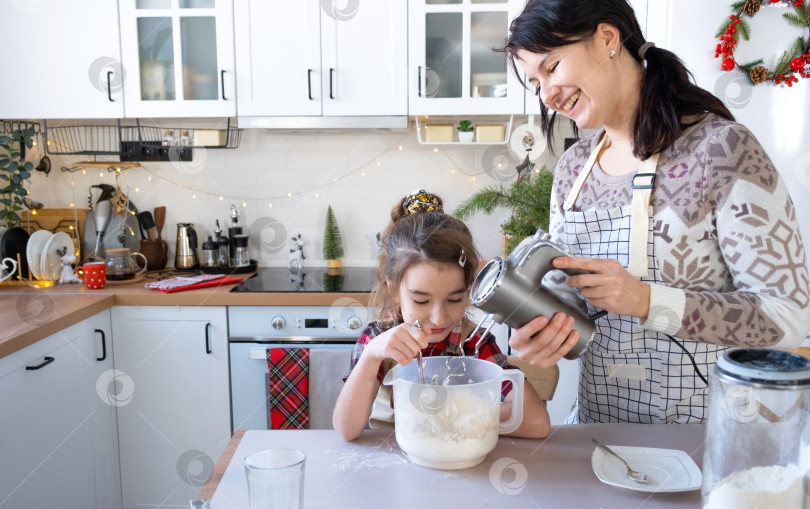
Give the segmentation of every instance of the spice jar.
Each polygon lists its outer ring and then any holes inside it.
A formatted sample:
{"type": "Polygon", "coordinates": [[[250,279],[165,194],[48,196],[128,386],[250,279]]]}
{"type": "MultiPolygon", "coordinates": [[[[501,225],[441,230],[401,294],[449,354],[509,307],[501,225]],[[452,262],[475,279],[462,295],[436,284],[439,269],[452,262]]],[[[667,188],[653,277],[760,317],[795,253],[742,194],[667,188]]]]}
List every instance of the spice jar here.
{"type": "Polygon", "coordinates": [[[208,236],[207,241],[203,242],[202,247],[202,258],[201,262],[203,266],[212,267],[218,266],[218,258],[219,250],[218,245],[215,244],[211,236],[208,236]]]}
{"type": "Polygon", "coordinates": [[[770,507],[801,508],[805,502],[804,476],[810,465],[810,359],[786,351],[758,349],[736,349],[727,351],[716,363],[709,389],[709,409],[704,457],[702,497],[704,509],[728,508],[741,509],[770,507]]]}

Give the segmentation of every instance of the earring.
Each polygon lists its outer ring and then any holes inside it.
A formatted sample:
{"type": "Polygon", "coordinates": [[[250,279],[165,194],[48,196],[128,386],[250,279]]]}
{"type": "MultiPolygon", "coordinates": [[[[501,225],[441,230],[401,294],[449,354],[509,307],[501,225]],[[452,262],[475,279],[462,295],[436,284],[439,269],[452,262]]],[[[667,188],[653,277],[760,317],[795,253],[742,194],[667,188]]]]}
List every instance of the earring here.
{"type": "Polygon", "coordinates": [[[615,50],[611,49],[610,50],[610,58],[612,59],[614,58],[616,53],[615,54],[615,50]]]}

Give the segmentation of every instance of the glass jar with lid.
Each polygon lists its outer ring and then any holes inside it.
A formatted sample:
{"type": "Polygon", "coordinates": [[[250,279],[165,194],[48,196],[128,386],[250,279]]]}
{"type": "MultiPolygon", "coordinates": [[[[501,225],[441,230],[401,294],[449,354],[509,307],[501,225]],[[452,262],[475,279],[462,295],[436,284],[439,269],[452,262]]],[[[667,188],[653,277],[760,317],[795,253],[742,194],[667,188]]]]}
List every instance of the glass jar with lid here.
{"type": "Polygon", "coordinates": [[[798,508],[809,507],[804,478],[810,467],[810,359],[788,351],[759,349],[735,349],[725,352],[715,365],[714,376],[710,377],[709,406],[703,469],[703,509],[729,508],[740,509],[770,507],[798,508]]]}

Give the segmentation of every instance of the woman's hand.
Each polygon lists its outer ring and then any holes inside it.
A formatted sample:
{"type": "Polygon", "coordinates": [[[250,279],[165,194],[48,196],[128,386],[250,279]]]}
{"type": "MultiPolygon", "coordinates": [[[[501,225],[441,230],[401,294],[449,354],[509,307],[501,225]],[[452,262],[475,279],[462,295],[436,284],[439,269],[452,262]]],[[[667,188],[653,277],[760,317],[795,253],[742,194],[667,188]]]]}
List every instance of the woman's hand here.
{"type": "Polygon", "coordinates": [[[390,358],[401,365],[406,365],[411,362],[420,350],[428,346],[428,337],[423,330],[408,324],[401,324],[396,327],[390,329],[371,340],[363,350],[363,355],[372,356],[378,363],[390,358]]]}
{"type": "Polygon", "coordinates": [[[609,259],[596,259],[580,257],[558,257],[553,260],[554,267],[561,269],[569,268],[586,270],[591,273],[568,276],[566,284],[570,287],[580,288],[582,296],[593,306],[617,314],[637,317],[643,320],[647,318],[649,310],[650,294],[650,288],[648,284],[641,281],[627,271],[617,260],[609,259]]]}
{"type": "Polygon", "coordinates": [[[519,351],[519,357],[535,365],[545,368],[553,366],[568,352],[575,347],[580,336],[579,332],[574,330],[574,318],[558,312],[551,320],[544,316],[537,317],[519,329],[514,330],[508,344],[519,351]]]}

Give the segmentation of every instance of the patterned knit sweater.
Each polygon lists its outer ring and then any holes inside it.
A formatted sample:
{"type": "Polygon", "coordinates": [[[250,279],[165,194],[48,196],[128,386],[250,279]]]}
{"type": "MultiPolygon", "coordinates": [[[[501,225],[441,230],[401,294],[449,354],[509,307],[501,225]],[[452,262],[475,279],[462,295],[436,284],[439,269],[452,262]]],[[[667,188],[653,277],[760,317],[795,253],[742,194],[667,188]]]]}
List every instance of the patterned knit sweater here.
{"type": "MultiPolygon", "coordinates": [[[[725,346],[794,348],[802,342],[810,329],[810,294],[807,265],[794,207],[784,183],[760,144],[745,126],[708,114],[699,122],[687,128],[675,143],[660,155],[655,186],[652,195],[654,247],[663,284],[651,284],[650,315],[640,325],[645,328],[692,340],[725,346]]],[[[556,167],[549,232],[557,243],[563,239],[563,204],[577,175],[602,135],[601,131],[580,140],[563,155],[556,167]]],[[[609,176],[596,163],[574,206],[574,210],[606,209],[630,204],[632,193],[630,185],[633,175],[609,176]]]]}

